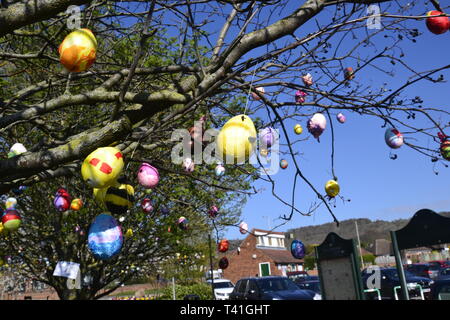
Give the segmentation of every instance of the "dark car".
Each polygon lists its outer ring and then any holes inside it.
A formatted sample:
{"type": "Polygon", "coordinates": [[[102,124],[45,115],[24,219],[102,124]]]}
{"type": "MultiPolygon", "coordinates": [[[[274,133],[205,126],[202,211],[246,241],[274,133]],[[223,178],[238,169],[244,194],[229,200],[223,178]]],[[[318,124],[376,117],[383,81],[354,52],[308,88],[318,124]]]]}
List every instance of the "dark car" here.
{"type": "Polygon", "coordinates": [[[308,277],[309,277],[308,273],[305,271],[290,271],[292,272],[287,272],[287,274],[286,274],[288,278],[295,282],[297,282],[297,280],[303,280],[308,277]]]}
{"type": "Polygon", "coordinates": [[[450,300],[450,276],[446,276],[448,277],[438,277],[436,281],[432,284],[431,289],[432,298],[436,300],[450,300]]]}
{"type": "Polygon", "coordinates": [[[437,276],[436,280],[443,280],[450,279],[450,267],[446,267],[448,268],[442,268],[439,273],[438,278],[437,276]]]}
{"type": "Polygon", "coordinates": [[[278,276],[269,276],[265,277],[254,277],[241,279],[237,282],[233,291],[230,295],[230,300],[320,300],[321,296],[313,291],[300,289],[293,281],[286,277],[278,276]]]}
{"type": "MultiPolygon", "coordinates": [[[[402,294],[400,286],[400,281],[397,270],[396,268],[380,268],[380,288],[379,288],[382,299],[396,299],[396,292],[398,298],[402,300],[402,294]]],[[[405,276],[408,287],[408,290],[410,298],[413,299],[421,298],[420,290],[417,285],[421,286],[425,298],[430,300],[431,296],[431,290],[430,286],[434,281],[428,278],[424,277],[420,277],[413,274],[405,270],[405,276]]],[[[362,278],[364,289],[368,289],[367,279],[374,274],[366,271],[368,270],[362,270],[362,278]]]]}
{"type": "Polygon", "coordinates": [[[317,293],[317,294],[321,294],[321,289],[320,282],[318,278],[319,277],[311,276],[310,277],[311,279],[296,282],[296,283],[301,289],[310,290],[311,290],[317,293]]]}
{"type": "Polygon", "coordinates": [[[416,264],[409,264],[405,266],[405,270],[406,270],[412,273],[417,276],[430,278],[431,279],[435,279],[439,274],[441,267],[439,264],[427,263],[420,263],[416,264]]]}
{"type": "Polygon", "coordinates": [[[439,266],[441,268],[443,268],[450,267],[450,261],[442,260],[437,260],[433,261],[430,261],[427,263],[439,266]]]}

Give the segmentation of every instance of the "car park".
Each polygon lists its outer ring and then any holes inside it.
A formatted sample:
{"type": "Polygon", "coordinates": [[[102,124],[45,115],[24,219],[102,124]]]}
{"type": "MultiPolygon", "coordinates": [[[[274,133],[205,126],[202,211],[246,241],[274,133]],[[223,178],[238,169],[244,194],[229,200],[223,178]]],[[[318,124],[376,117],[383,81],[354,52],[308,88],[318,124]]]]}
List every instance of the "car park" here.
{"type": "Polygon", "coordinates": [[[289,278],[281,276],[268,276],[266,277],[253,277],[240,279],[237,283],[233,291],[230,295],[230,300],[321,300],[321,296],[314,291],[302,289],[289,278]]]}
{"type": "MultiPolygon", "coordinates": [[[[215,299],[218,300],[228,300],[229,298],[230,293],[233,291],[234,287],[233,283],[230,280],[226,279],[214,279],[213,283],[215,299]]],[[[212,284],[211,280],[207,280],[207,283],[212,284]]]]}
{"type": "MultiPolygon", "coordinates": [[[[380,268],[380,287],[378,288],[382,299],[402,299],[402,294],[399,275],[396,268],[380,268]]],[[[410,299],[421,299],[423,294],[424,299],[431,299],[431,285],[435,282],[429,278],[417,276],[405,270],[404,271],[409,293],[410,299]]],[[[374,289],[369,287],[368,280],[374,274],[369,272],[366,269],[361,272],[364,289],[374,289]]]]}

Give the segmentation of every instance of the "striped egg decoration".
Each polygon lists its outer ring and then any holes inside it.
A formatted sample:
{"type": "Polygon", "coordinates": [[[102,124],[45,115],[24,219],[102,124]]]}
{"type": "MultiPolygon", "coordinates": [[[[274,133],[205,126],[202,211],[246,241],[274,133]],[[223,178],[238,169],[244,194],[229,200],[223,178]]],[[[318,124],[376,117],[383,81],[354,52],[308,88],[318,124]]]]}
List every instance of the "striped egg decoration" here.
{"type": "Polygon", "coordinates": [[[104,203],[109,211],[114,214],[122,214],[126,213],[128,209],[130,209],[135,201],[134,194],[134,188],[129,184],[125,183],[121,183],[121,184],[114,186],[108,188],[105,194],[104,203]]]}

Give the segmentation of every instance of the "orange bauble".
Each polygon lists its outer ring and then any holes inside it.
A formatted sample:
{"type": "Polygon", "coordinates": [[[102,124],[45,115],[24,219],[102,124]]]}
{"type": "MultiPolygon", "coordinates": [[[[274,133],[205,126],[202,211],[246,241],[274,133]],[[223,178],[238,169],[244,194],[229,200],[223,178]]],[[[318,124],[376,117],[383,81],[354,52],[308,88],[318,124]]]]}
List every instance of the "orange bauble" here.
{"type": "Polygon", "coordinates": [[[96,58],[97,42],[93,33],[88,29],[79,29],[67,35],[63,42],[61,44],[58,49],[60,56],[60,61],[68,71],[72,72],[82,72],[87,70],[94,63],[96,58]]]}
{"type": "Polygon", "coordinates": [[[219,252],[224,252],[228,251],[229,245],[229,241],[226,239],[224,239],[219,242],[218,247],[219,252]]]}

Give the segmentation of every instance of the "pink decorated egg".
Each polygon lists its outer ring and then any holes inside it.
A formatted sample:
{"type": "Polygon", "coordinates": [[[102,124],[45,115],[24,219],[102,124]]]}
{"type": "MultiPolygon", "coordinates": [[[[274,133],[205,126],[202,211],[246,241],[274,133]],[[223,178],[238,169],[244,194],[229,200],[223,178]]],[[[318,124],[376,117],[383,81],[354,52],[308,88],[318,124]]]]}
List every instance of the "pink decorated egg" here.
{"type": "Polygon", "coordinates": [[[324,115],[320,113],[315,113],[312,118],[308,120],[307,125],[308,130],[317,140],[321,134],[322,134],[326,127],[326,119],[324,115]]]}
{"type": "Polygon", "coordinates": [[[144,188],[149,189],[156,187],[159,181],[159,173],[157,169],[151,165],[147,163],[142,163],[139,168],[138,173],[138,180],[139,184],[143,186],[144,188]]]}

